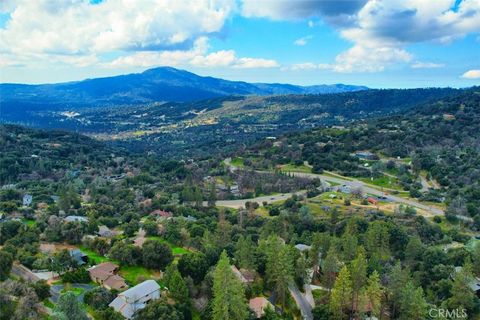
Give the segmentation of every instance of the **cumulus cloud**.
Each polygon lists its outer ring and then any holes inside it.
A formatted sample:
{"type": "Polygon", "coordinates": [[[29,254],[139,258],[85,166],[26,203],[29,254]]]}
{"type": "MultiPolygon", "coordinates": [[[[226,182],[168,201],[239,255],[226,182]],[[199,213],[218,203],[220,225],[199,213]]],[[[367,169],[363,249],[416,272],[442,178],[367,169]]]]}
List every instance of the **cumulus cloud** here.
{"type": "Polygon", "coordinates": [[[266,0],[262,1],[254,0],[243,0],[242,7],[242,14],[247,17],[260,17],[269,18],[275,20],[295,20],[321,17],[330,23],[335,24],[344,24],[350,22],[357,11],[361,9],[367,0],[345,0],[341,1],[333,0],[324,0],[320,1],[304,0],[289,1],[287,0],[266,0]]]}
{"type": "Polygon", "coordinates": [[[118,68],[133,67],[149,67],[163,65],[176,66],[189,65],[197,67],[221,67],[244,68],[270,68],[279,66],[278,62],[274,60],[258,58],[244,57],[237,57],[234,50],[224,50],[208,53],[208,40],[205,36],[197,40],[191,50],[182,50],[162,51],[158,52],[152,51],[144,51],[120,57],[103,65],[106,67],[118,68]]]}
{"type": "MultiPolygon", "coordinates": [[[[413,55],[406,50],[408,45],[421,42],[435,42],[441,44],[447,44],[470,33],[480,33],[480,0],[437,0],[433,1],[417,0],[319,1],[302,0],[294,1],[265,1],[243,0],[242,13],[246,16],[262,17],[277,20],[308,19],[310,28],[315,25],[314,19],[318,18],[336,28],[342,37],[354,44],[351,48],[339,54],[331,65],[332,70],[339,72],[374,72],[381,71],[392,64],[409,63],[414,59],[413,55]]],[[[428,68],[441,67],[441,65],[417,62],[412,64],[412,68],[428,68]]]]}
{"type": "Polygon", "coordinates": [[[462,78],[471,79],[480,79],[480,69],[471,69],[473,70],[469,70],[462,75],[462,78]]]}
{"type": "Polygon", "coordinates": [[[85,0],[68,0],[57,2],[46,0],[20,0],[15,2],[10,19],[5,28],[0,30],[1,46],[4,50],[19,54],[23,52],[65,54],[85,54],[106,52],[114,50],[136,51],[147,50],[178,49],[191,47],[194,40],[201,36],[212,34],[221,30],[225,21],[233,11],[236,3],[232,0],[185,0],[181,1],[169,0],[156,1],[152,0],[105,0],[95,5],[85,0]]]}
{"type": "Polygon", "coordinates": [[[305,46],[308,42],[309,40],[313,38],[313,36],[309,35],[310,36],[306,36],[298,39],[294,41],[294,44],[298,46],[305,46]]]}

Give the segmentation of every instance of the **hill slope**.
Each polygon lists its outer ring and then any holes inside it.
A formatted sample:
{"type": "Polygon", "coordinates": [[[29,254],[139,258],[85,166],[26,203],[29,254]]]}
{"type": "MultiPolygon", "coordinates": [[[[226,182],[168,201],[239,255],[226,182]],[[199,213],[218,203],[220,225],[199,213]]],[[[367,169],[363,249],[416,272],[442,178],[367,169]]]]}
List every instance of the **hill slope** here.
{"type": "Polygon", "coordinates": [[[141,73],[93,79],[88,79],[83,81],[53,84],[30,85],[18,84],[0,84],[0,100],[4,112],[9,112],[13,107],[25,109],[53,109],[65,106],[90,106],[116,104],[134,104],[164,101],[184,102],[233,95],[262,95],[285,94],[322,93],[332,93],[354,91],[367,89],[367,87],[343,85],[321,85],[305,87],[287,84],[259,84],[236,81],[231,81],[210,77],[203,77],[186,71],[168,67],[161,67],[147,70],[141,73]]]}

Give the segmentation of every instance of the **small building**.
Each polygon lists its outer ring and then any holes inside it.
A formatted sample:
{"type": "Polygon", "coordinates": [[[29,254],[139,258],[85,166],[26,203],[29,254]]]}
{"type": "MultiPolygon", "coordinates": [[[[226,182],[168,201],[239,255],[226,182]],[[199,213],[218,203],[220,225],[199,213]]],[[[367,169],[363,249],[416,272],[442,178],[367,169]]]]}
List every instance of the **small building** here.
{"type": "Polygon", "coordinates": [[[99,231],[96,233],[101,237],[103,237],[108,238],[113,237],[118,234],[116,233],[118,232],[113,231],[106,226],[105,225],[101,225],[100,227],[99,225],[99,231]]]}
{"type": "Polygon", "coordinates": [[[255,273],[249,270],[248,270],[241,268],[240,270],[234,265],[232,265],[231,268],[236,277],[243,283],[246,284],[254,282],[255,278],[255,273]]]}
{"type": "Polygon", "coordinates": [[[160,298],[160,287],[156,281],[152,280],[147,280],[119,294],[109,305],[111,307],[115,310],[123,315],[127,319],[131,319],[137,311],[143,309],[151,300],[155,300],[160,298]]]}
{"type": "Polygon", "coordinates": [[[295,245],[295,248],[300,251],[302,251],[300,252],[309,251],[311,248],[311,246],[304,244],[299,244],[295,245]]]}
{"type": "Polygon", "coordinates": [[[83,216],[69,215],[70,216],[66,216],[64,219],[65,222],[80,222],[88,223],[89,219],[88,218],[83,216]]]}
{"type": "Polygon", "coordinates": [[[379,201],[378,199],[372,197],[368,197],[367,200],[370,204],[377,205],[379,201]]]}
{"type": "Polygon", "coordinates": [[[31,205],[33,200],[33,196],[30,194],[25,194],[23,197],[23,201],[22,199],[23,206],[29,206],[31,205]]]}
{"type": "Polygon", "coordinates": [[[249,307],[251,311],[255,314],[256,318],[260,318],[264,316],[265,314],[265,310],[268,308],[272,308],[273,311],[275,309],[274,308],[272,304],[264,297],[256,297],[249,300],[249,307]]]}
{"type": "Polygon", "coordinates": [[[172,212],[165,211],[161,210],[156,210],[150,213],[150,215],[151,215],[161,219],[167,219],[172,218],[173,215],[172,212]]]}
{"type": "Polygon", "coordinates": [[[351,187],[347,185],[343,185],[339,187],[338,186],[338,191],[342,193],[349,194],[351,193],[351,187]]]}
{"type": "Polygon", "coordinates": [[[120,291],[128,288],[128,286],[123,278],[117,274],[118,270],[119,270],[119,266],[114,264],[110,262],[105,262],[88,269],[91,280],[101,285],[107,289],[110,290],[114,289],[120,291]]]}
{"type": "Polygon", "coordinates": [[[73,249],[69,250],[69,252],[70,255],[74,260],[77,264],[79,266],[86,264],[88,261],[88,256],[85,254],[79,249],[73,249]]]}

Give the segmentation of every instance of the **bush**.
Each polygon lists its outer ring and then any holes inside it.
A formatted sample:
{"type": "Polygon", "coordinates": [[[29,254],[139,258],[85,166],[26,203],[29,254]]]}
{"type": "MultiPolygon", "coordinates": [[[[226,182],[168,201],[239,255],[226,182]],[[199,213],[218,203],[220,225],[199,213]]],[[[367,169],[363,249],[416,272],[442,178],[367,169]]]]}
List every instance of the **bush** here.
{"type": "Polygon", "coordinates": [[[64,282],[73,283],[89,283],[91,280],[88,271],[84,268],[80,268],[75,270],[66,272],[63,276],[62,274],[62,279],[64,282]]]}

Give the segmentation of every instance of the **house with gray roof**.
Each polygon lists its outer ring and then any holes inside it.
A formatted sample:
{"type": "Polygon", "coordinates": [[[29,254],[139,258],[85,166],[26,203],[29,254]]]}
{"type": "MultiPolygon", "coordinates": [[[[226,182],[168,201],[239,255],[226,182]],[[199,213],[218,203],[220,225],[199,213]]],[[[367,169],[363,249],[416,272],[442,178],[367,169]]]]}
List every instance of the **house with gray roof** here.
{"type": "Polygon", "coordinates": [[[157,282],[153,280],[147,280],[119,294],[109,305],[111,307],[121,314],[127,319],[131,319],[137,311],[143,309],[147,305],[149,301],[159,299],[161,289],[157,282]]]}

